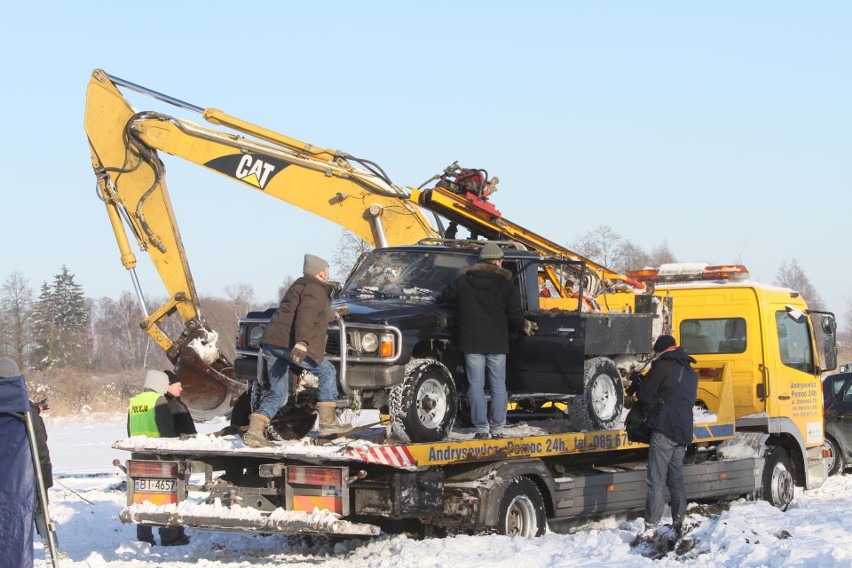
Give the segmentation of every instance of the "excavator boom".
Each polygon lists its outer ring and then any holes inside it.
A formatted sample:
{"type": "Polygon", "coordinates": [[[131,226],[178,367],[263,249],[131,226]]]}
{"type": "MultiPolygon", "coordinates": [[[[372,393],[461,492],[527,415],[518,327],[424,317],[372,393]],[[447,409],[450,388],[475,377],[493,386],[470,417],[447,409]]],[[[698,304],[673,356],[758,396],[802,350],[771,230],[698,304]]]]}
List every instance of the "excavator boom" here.
{"type": "Polygon", "coordinates": [[[130,271],[145,316],[140,325],[167,354],[186,387],[184,398],[198,418],[222,414],[245,386],[234,379],[230,363],[215,346],[216,334],[205,324],[168,192],[160,151],[185,159],[341,225],[374,247],[414,242],[437,235],[420,209],[373,164],[362,161],[372,172],[353,166],[359,160],[337,151],[318,148],[230,116],[216,109],[203,109],[95,70],[88,85],[85,123],[99,195],[105,205],[120,250],[122,264],[130,271]],[[139,249],[148,253],[169,294],[169,300],[148,314],[135,273],[136,259],[129,242],[128,232],[136,239],[139,249]],[[118,87],[134,90],[200,114],[209,122],[230,128],[236,133],[225,133],[156,112],[137,112],[124,97],[118,87]],[[185,326],[179,337],[170,339],[162,324],[175,312],[185,326]]]}

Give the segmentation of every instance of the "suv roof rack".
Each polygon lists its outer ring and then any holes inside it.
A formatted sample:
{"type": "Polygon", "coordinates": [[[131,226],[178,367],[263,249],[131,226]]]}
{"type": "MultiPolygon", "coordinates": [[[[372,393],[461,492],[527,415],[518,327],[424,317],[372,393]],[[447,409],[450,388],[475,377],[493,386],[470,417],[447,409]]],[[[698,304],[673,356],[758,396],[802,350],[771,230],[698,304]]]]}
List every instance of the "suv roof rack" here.
{"type": "Polygon", "coordinates": [[[447,239],[436,237],[427,237],[417,242],[418,245],[440,245],[463,248],[480,248],[489,243],[496,244],[502,248],[523,251],[530,250],[524,245],[516,241],[508,240],[495,240],[491,241],[487,240],[447,239]]]}

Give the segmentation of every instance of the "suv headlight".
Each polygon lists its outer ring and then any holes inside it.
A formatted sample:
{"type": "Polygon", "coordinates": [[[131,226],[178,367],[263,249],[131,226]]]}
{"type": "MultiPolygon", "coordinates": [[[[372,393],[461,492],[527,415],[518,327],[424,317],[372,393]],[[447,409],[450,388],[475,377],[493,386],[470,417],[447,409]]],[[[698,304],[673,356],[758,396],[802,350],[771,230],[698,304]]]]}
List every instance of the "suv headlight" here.
{"type": "Polygon", "coordinates": [[[361,336],[361,350],[370,353],[377,351],[379,344],[379,339],[375,333],[368,332],[361,336]]]}
{"type": "Polygon", "coordinates": [[[265,329],[265,325],[256,325],[249,328],[248,346],[252,348],[260,348],[260,343],[264,333],[265,329]]]}

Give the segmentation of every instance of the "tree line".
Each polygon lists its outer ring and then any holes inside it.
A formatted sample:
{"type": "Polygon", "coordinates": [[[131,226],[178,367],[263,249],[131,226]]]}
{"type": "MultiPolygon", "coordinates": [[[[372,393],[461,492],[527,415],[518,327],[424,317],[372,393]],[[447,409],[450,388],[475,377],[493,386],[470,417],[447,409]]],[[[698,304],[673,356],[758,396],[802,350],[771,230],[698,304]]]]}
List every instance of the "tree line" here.
{"type": "MultiPolygon", "coordinates": [[[[51,282],[42,282],[36,295],[25,275],[17,271],[7,275],[0,286],[0,354],[14,359],[23,370],[44,371],[63,369],[102,373],[126,372],[146,368],[168,368],[170,364],[164,354],[139,326],[142,313],[135,296],[125,290],[116,298],[89,299],[68,266],[63,265],[51,282]]],[[[577,238],[568,247],[581,255],[621,273],[678,261],[666,242],[648,251],[623,238],[608,226],[602,225],[577,238]]],[[[240,283],[226,286],[223,297],[200,296],[201,314],[209,326],[220,334],[219,349],[232,361],[235,355],[233,342],[239,318],[251,310],[268,307],[258,305],[251,284],[240,283]]],[[[824,303],[796,258],[779,266],[774,284],[798,290],[812,309],[825,309],[824,303]]],[[[335,276],[344,279],[361,253],[370,249],[349,231],[343,231],[332,260],[335,276]]],[[[851,359],[852,351],[845,353],[852,344],[852,306],[846,306],[847,329],[841,335],[841,363],[851,359]]],[[[164,326],[166,333],[175,338],[182,328],[181,321],[167,321],[164,326]]],[[[288,275],[279,290],[279,297],[294,279],[288,275]]],[[[149,312],[163,302],[153,299],[147,307],[149,312]]]]}

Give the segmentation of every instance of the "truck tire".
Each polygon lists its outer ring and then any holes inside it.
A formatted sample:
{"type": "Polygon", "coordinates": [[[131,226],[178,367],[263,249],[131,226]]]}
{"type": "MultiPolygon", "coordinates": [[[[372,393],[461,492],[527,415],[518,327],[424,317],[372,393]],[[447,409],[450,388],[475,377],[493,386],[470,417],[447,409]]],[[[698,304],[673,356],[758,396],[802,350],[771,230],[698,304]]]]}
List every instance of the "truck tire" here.
{"type": "Polygon", "coordinates": [[[578,430],[606,430],[613,429],[620,425],[624,406],[624,388],[616,365],[611,359],[604,357],[596,357],[585,362],[583,394],[576,397],[571,403],[570,410],[572,425],[578,430]]]}
{"type": "Polygon", "coordinates": [[[526,477],[522,476],[513,479],[507,488],[500,502],[496,532],[501,535],[522,537],[529,538],[542,536],[545,532],[547,526],[546,513],[543,499],[539,490],[533,481],[526,477]]]}
{"type": "Polygon", "coordinates": [[[457,411],[457,396],[454,381],[448,369],[438,361],[428,360],[416,364],[409,369],[403,382],[391,390],[389,403],[392,420],[391,425],[394,436],[402,441],[419,442],[436,442],[446,438],[453,426],[457,411]]]}
{"type": "Polygon", "coordinates": [[[824,439],[824,451],[830,455],[825,459],[828,476],[833,476],[840,472],[842,472],[845,466],[842,454],[840,448],[835,440],[829,436],[827,434],[824,439]]]}
{"type": "Polygon", "coordinates": [[[781,446],[768,446],[764,458],[764,467],[762,475],[762,498],[784,512],[793,500],[794,492],[794,481],[792,475],[791,461],[787,451],[781,446]]]}

